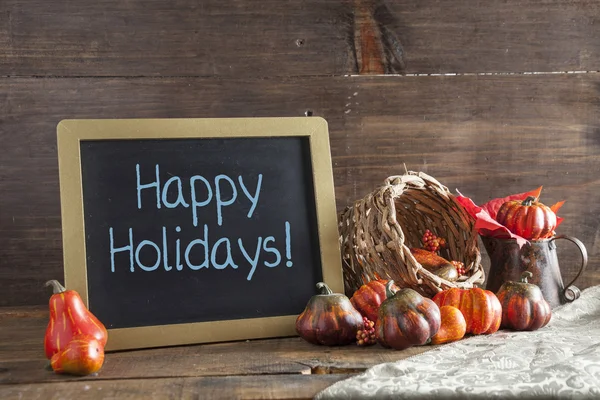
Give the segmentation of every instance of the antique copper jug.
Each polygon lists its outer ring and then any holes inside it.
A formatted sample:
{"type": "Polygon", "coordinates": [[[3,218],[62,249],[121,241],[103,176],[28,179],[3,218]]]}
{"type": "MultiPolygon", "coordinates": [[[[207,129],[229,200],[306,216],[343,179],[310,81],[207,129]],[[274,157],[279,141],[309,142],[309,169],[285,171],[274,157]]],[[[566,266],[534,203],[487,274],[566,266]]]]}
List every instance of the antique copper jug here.
{"type": "Polygon", "coordinates": [[[548,239],[532,240],[525,244],[520,249],[515,239],[506,239],[481,236],[482,241],[488,254],[491,264],[486,289],[496,293],[505,281],[518,281],[524,271],[529,271],[534,275],[530,282],[539,286],[546,300],[553,308],[561,304],[572,301],[578,298],[580,294],[579,289],[573,285],[587,266],[588,257],[586,249],[581,241],[573,237],[563,235],[559,235],[548,239]],[[575,277],[568,285],[564,286],[557,258],[555,241],[559,239],[565,239],[576,244],[582,256],[582,261],[579,271],[575,277]]]}

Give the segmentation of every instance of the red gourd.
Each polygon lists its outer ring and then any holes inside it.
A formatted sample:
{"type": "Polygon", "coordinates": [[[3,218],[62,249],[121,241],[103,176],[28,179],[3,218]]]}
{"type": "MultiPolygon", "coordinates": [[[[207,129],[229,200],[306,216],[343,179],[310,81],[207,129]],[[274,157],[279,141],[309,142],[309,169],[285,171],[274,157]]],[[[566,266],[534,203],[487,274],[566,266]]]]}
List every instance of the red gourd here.
{"type": "Polygon", "coordinates": [[[320,293],[311,297],[305,309],[298,317],[296,321],[296,331],[302,338],[309,342],[315,344],[330,345],[343,345],[353,343],[356,339],[356,333],[363,325],[363,317],[352,305],[349,299],[344,294],[333,293],[331,289],[323,282],[318,282],[317,287],[320,293]]]}
{"type": "Polygon", "coordinates": [[[62,350],[71,340],[76,335],[86,335],[91,336],[98,340],[102,348],[106,345],[108,337],[106,328],[87,308],[80,296],[75,290],[66,290],[56,279],[46,282],[46,286],[53,286],[53,294],[49,301],[50,319],[45,333],[44,344],[46,356],[49,360],[54,355],[62,350]]]}
{"type": "Polygon", "coordinates": [[[557,217],[554,211],[549,207],[539,202],[534,196],[529,196],[523,201],[517,200],[507,201],[501,205],[495,219],[513,233],[522,237],[528,240],[534,240],[552,237],[557,224],[557,217]]]}
{"type": "Polygon", "coordinates": [[[50,364],[55,373],[62,374],[82,375],[87,375],[95,373],[102,367],[104,360],[104,348],[101,342],[94,337],[89,335],[75,335],[61,350],[53,355],[51,359],[50,364]]]}
{"type": "Polygon", "coordinates": [[[520,282],[509,281],[504,283],[499,290],[497,295],[499,300],[502,305],[502,327],[520,331],[527,330],[534,331],[544,326],[551,320],[551,308],[543,296],[541,291],[538,286],[528,283],[527,279],[532,277],[532,273],[526,270],[522,275],[520,282]]]}
{"type": "MultiPolygon", "coordinates": [[[[386,298],[386,285],[389,280],[379,279],[377,280],[373,280],[361,286],[353,295],[350,300],[352,304],[360,313],[371,321],[375,322],[377,321],[378,311],[381,304],[386,298]]],[[[396,291],[400,289],[394,284],[392,289],[396,291]]]]}
{"type": "Polygon", "coordinates": [[[392,289],[393,281],[389,281],[386,286],[386,294],[387,298],[380,306],[378,317],[375,327],[377,340],[382,346],[402,350],[412,346],[426,344],[438,332],[441,322],[440,310],[432,300],[424,297],[412,289],[405,288],[393,293],[392,289]]]}
{"type": "Polygon", "coordinates": [[[448,305],[458,308],[462,313],[466,322],[466,333],[477,334],[490,334],[496,332],[500,327],[502,315],[502,310],[500,302],[493,292],[479,288],[465,289],[451,288],[438,293],[434,296],[433,301],[440,307],[448,305]]]}

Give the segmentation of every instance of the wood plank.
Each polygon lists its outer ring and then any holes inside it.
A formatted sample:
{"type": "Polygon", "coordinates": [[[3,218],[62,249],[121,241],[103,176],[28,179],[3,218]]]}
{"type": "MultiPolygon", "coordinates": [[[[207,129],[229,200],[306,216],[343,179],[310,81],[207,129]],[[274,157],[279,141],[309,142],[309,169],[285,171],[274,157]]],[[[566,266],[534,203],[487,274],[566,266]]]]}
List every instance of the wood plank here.
{"type": "Polygon", "coordinates": [[[68,399],[95,399],[99,398],[114,399],[189,399],[193,398],[214,399],[311,399],[320,391],[340,380],[351,377],[341,373],[340,375],[283,375],[228,377],[176,378],[150,379],[71,381],[52,383],[43,383],[23,385],[0,385],[0,398],[6,399],[21,398],[33,400],[68,399]]]}
{"type": "Polygon", "coordinates": [[[600,33],[596,18],[600,12],[600,3],[593,1],[573,1],[555,0],[542,2],[534,0],[476,1],[463,0],[450,2],[409,0],[388,2],[377,1],[374,15],[384,38],[383,43],[394,43],[396,35],[403,48],[407,73],[458,73],[598,70],[598,60],[594,54],[600,45],[595,39],[600,33]]]}
{"type": "MultiPolygon", "coordinates": [[[[110,380],[119,379],[212,376],[250,375],[323,374],[358,373],[378,363],[400,360],[435,348],[437,346],[423,346],[410,348],[402,351],[393,351],[380,346],[360,347],[355,345],[332,347],[311,345],[298,337],[221,343],[107,353],[103,367],[94,379],[110,380]]],[[[0,385],[65,381],[65,377],[45,369],[47,361],[43,349],[43,339],[48,320],[48,311],[39,307],[0,308],[0,385]]]]}
{"type": "MultiPolygon", "coordinates": [[[[5,79],[0,86],[0,140],[4,145],[0,161],[0,281],[7,282],[0,296],[0,305],[45,304],[49,295],[42,285],[46,280],[61,277],[60,221],[55,126],[63,118],[298,116],[310,110],[316,115],[325,117],[329,121],[338,210],[365,195],[388,176],[403,173],[405,164],[410,169],[429,173],[453,190],[457,188],[478,203],[545,185],[542,201],[550,204],[563,199],[568,200],[559,214],[566,218],[558,232],[581,238],[590,253],[590,267],[580,281],[581,288],[598,284],[599,255],[600,193],[597,189],[600,166],[600,105],[597,100],[600,87],[600,74],[566,74],[562,75],[539,75],[303,78],[262,80],[242,79],[221,80],[196,78],[143,79],[5,79]]],[[[565,278],[574,276],[578,258],[568,244],[559,244],[561,264],[565,278]]]]}
{"type": "Polygon", "coordinates": [[[20,76],[28,75],[79,76],[248,76],[342,74],[348,71],[350,50],[348,17],[349,9],[338,1],[291,1],[270,0],[259,2],[239,0],[226,2],[215,0],[204,1],[180,0],[171,3],[158,0],[135,0],[124,2],[117,0],[54,1],[34,0],[5,0],[0,6],[0,75],[20,76]]]}
{"type": "Polygon", "coordinates": [[[0,5],[0,76],[199,76],[256,77],[396,73],[408,74],[600,70],[600,24],[596,23],[600,5],[594,0],[509,0],[455,1],[450,4],[433,0],[407,0],[388,2],[381,0],[315,0],[293,1],[268,0],[260,2],[239,0],[226,2],[181,0],[174,2],[155,0],[68,0],[57,2],[38,0],[4,0],[0,5]]]}

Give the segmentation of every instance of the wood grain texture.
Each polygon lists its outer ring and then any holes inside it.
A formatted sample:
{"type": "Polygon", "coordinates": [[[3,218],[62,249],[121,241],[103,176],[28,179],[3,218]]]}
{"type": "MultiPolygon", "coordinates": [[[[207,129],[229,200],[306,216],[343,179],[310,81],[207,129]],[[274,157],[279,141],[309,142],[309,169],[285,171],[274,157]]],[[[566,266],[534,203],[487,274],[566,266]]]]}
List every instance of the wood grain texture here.
{"type": "Polygon", "coordinates": [[[43,348],[43,337],[49,319],[47,310],[37,307],[21,307],[17,308],[0,308],[0,385],[31,384],[35,383],[92,380],[116,380],[120,379],[231,376],[265,376],[343,374],[362,372],[375,364],[400,360],[433,349],[438,346],[419,346],[400,351],[386,349],[378,345],[367,347],[359,347],[355,345],[329,347],[312,345],[299,338],[288,338],[209,344],[106,353],[104,365],[98,375],[81,378],[58,375],[45,369],[46,361],[43,348]]]}
{"type": "Polygon", "coordinates": [[[338,1],[310,1],[270,0],[259,2],[243,0],[225,1],[210,0],[201,2],[190,0],[165,1],[157,0],[83,0],[50,1],[38,0],[5,0],[0,6],[0,75],[20,76],[28,75],[84,76],[250,76],[338,74],[346,73],[353,60],[346,58],[350,55],[349,26],[351,9],[338,1]]]}
{"type": "MultiPolygon", "coordinates": [[[[566,218],[558,232],[581,238],[590,253],[590,267],[578,283],[582,288],[599,283],[600,249],[600,195],[598,175],[600,168],[600,74],[565,74],[558,75],[459,76],[449,77],[362,77],[216,80],[208,78],[130,79],[5,79],[0,86],[0,143],[4,144],[0,157],[0,243],[0,281],[6,282],[0,297],[0,305],[45,304],[49,295],[43,287],[45,280],[62,277],[59,199],[55,128],[59,120],[66,118],[297,116],[308,110],[327,119],[329,123],[338,210],[365,195],[388,176],[403,173],[405,163],[408,169],[429,173],[451,189],[458,189],[478,203],[545,185],[541,201],[550,204],[563,199],[567,201],[559,213],[566,218]]],[[[574,276],[578,257],[569,245],[560,243],[559,256],[565,276],[574,276]]]]}
{"type": "Polygon", "coordinates": [[[314,376],[298,375],[240,376],[218,377],[174,378],[145,379],[74,381],[70,380],[56,383],[42,383],[23,385],[6,385],[0,386],[0,398],[7,399],[14,399],[21,398],[30,400],[71,399],[152,399],[292,399],[311,399],[320,391],[336,382],[350,377],[348,374],[314,376]]]}
{"type": "Polygon", "coordinates": [[[599,3],[593,0],[506,0],[456,1],[390,0],[325,0],[207,1],[181,0],[166,2],[159,0],[72,0],[56,1],[34,0],[5,0],[0,3],[0,76],[187,76],[256,77],[399,73],[457,73],[600,70],[600,42],[599,3]]]}

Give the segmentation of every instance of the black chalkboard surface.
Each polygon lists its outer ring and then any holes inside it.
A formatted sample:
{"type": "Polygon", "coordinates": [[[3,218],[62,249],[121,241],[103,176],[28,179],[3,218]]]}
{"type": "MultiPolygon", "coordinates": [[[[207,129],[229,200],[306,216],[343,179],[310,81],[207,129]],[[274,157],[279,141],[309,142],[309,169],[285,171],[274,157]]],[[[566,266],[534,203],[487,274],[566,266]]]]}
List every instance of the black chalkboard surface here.
{"type": "MultiPolygon", "coordinates": [[[[334,215],[323,215],[323,203],[333,203],[328,146],[324,162],[315,153],[315,142],[327,141],[326,124],[319,118],[272,119],[222,120],[151,120],[165,128],[164,138],[148,120],[86,121],[79,120],[63,121],[59,127],[59,149],[65,237],[65,272],[67,285],[84,292],[89,309],[109,328],[109,337],[117,335],[117,343],[111,348],[128,348],[293,334],[293,318],[303,310],[318,281],[329,280],[341,291],[341,276],[338,261],[325,260],[323,246],[338,247],[334,215]],[[76,220],[82,220],[83,230],[77,251],[69,252],[68,237],[78,236],[76,220]],[[77,149],[79,181],[73,184],[70,162],[77,149]],[[324,176],[315,170],[315,164],[329,166],[325,186],[317,184],[324,176]],[[77,217],[67,218],[74,210],[67,207],[73,203],[80,204],[77,217]],[[63,179],[78,189],[79,200],[63,183],[63,179]],[[73,266],[70,253],[83,262],[83,266],[73,266]],[[148,341],[143,339],[152,334],[165,337],[148,341]],[[254,331],[246,329],[249,325],[258,325],[254,331]],[[163,335],[167,326],[172,334],[163,335]],[[279,327],[268,332],[273,324],[279,327]]],[[[329,212],[336,207],[329,204],[329,212]]]]}

